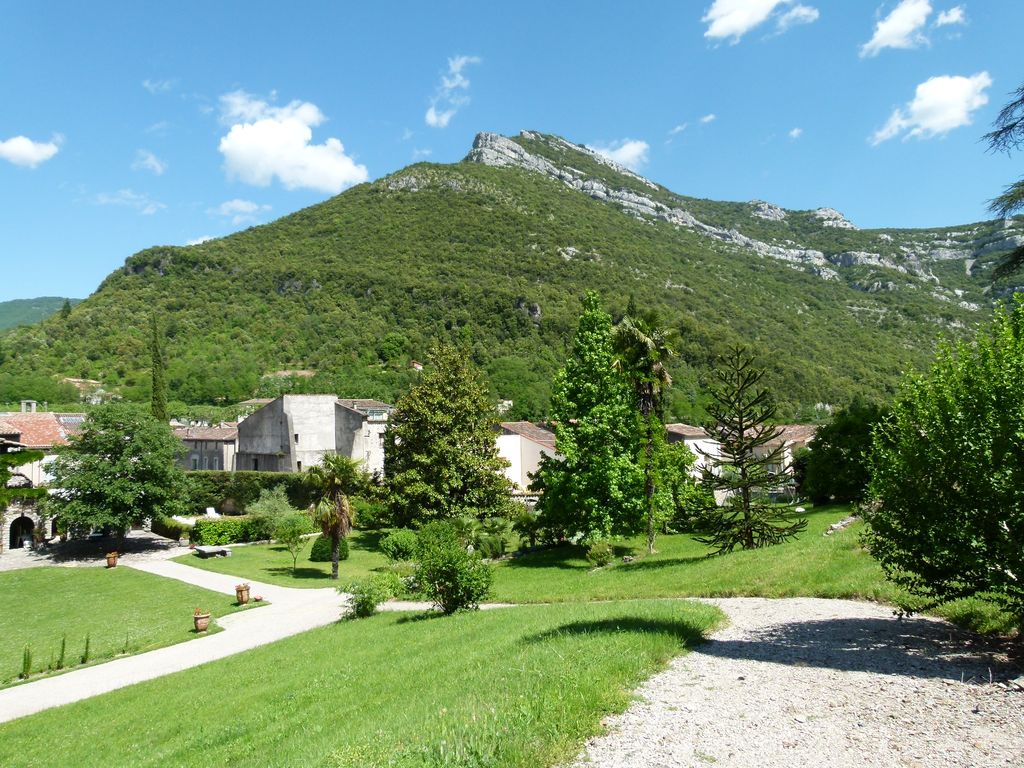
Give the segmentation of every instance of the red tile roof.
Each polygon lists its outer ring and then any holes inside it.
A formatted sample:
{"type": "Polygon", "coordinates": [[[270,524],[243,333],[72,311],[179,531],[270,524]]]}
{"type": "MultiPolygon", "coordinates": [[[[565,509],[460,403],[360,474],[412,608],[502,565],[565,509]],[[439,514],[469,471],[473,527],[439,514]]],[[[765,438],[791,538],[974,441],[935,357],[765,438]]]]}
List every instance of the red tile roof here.
{"type": "Polygon", "coordinates": [[[8,413],[0,414],[0,418],[9,425],[20,435],[18,441],[31,449],[48,449],[53,447],[67,445],[69,436],[78,433],[85,414],[60,414],[48,412],[36,412],[34,413],[8,413]]]}

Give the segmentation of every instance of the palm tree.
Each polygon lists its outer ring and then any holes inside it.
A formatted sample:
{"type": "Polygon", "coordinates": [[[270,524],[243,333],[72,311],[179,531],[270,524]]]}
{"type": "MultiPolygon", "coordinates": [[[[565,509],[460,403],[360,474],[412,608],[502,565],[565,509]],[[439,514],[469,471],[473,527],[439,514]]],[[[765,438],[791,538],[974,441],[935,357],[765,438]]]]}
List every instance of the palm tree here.
{"type": "Polygon", "coordinates": [[[346,538],[352,529],[353,513],[349,496],[369,487],[370,478],[359,462],[343,455],[324,455],[321,465],[312,466],[307,470],[305,482],[312,489],[314,498],[309,509],[310,516],[315,525],[319,526],[324,537],[330,539],[332,544],[332,581],[338,578],[341,539],[346,538]]]}
{"type": "Polygon", "coordinates": [[[644,430],[644,485],[646,504],[648,553],[654,553],[655,529],[654,499],[655,487],[654,469],[655,421],[660,423],[663,410],[663,395],[673,382],[666,366],[675,354],[672,348],[675,337],[674,332],[661,326],[660,319],[654,310],[638,310],[631,297],[625,317],[613,328],[613,343],[616,351],[615,368],[629,379],[634,388],[637,408],[641,416],[644,430]]]}

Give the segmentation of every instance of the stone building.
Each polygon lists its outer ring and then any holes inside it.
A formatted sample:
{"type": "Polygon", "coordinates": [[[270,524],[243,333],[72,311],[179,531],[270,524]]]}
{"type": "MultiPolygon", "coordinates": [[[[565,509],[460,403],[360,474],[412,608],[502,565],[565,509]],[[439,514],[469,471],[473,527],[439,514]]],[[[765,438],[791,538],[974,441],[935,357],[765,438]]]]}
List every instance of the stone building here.
{"type": "Polygon", "coordinates": [[[393,406],[373,399],[343,399],[333,395],[284,395],[273,400],[238,423],[238,444],[234,467],[240,471],[300,472],[320,463],[325,454],[338,454],[362,461],[365,469],[372,474],[382,474],[384,461],[384,435],[393,406]]]}
{"type": "Polygon", "coordinates": [[[185,447],[185,452],[179,459],[180,466],[187,470],[217,470],[234,471],[238,437],[238,427],[236,423],[222,423],[217,426],[196,426],[178,427],[174,429],[174,434],[181,440],[185,447]]]}
{"type": "Polygon", "coordinates": [[[506,476],[513,482],[519,495],[527,490],[540,465],[541,459],[544,455],[560,458],[555,449],[555,434],[545,426],[525,421],[500,423],[496,442],[499,455],[507,461],[509,465],[504,471],[506,476]]]}

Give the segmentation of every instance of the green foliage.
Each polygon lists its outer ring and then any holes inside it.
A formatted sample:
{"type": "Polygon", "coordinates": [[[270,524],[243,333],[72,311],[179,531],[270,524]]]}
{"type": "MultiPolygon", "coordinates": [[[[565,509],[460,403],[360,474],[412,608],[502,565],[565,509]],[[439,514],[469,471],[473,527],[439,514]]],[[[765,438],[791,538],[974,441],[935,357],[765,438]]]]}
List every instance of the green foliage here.
{"type": "Polygon", "coordinates": [[[398,529],[382,538],[379,545],[381,551],[390,561],[407,561],[413,558],[415,554],[418,540],[415,532],[408,529],[398,529]]]}
{"type": "Polygon", "coordinates": [[[157,517],[152,520],[151,527],[152,532],[158,535],[175,541],[185,538],[189,538],[193,527],[168,517],[157,517]]]}
{"type": "Polygon", "coordinates": [[[163,332],[155,312],[151,317],[151,404],[151,413],[156,420],[165,423],[169,421],[167,382],[167,357],[164,348],[163,332]]]}
{"type": "Polygon", "coordinates": [[[81,301],[77,299],[67,299],[56,297],[41,297],[32,299],[18,299],[0,302],[0,330],[4,330],[21,325],[25,325],[38,322],[55,314],[59,314],[65,320],[70,313],[70,308],[81,301]],[[67,314],[64,313],[64,307],[68,308],[67,314]]]}
{"type": "Polygon", "coordinates": [[[62,450],[51,466],[55,486],[65,492],[54,500],[57,511],[73,533],[80,533],[96,528],[109,527],[118,532],[127,531],[133,523],[181,512],[186,488],[184,476],[175,461],[183,448],[166,423],[159,422],[136,405],[114,403],[95,408],[86,419],[79,434],[71,437],[69,446],[62,450]]]}
{"type": "Polygon", "coordinates": [[[939,602],[978,595],[994,598],[1024,622],[1024,586],[1019,579],[1024,570],[1024,377],[1024,297],[1018,297],[1012,308],[999,308],[990,327],[979,333],[974,343],[942,347],[928,374],[907,377],[888,417],[876,428],[870,461],[871,481],[865,515],[870,527],[866,541],[888,576],[911,592],[939,602]]]}
{"type": "Polygon", "coordinates": [[[640,451],[639,435],[629,385],[613,368],[612,331],[611,317],[602,309],[598,295],[591,291],[584,299],[583,309],[566,364],[555,378],[551,408],[557,451],[563,458],[544,457],[532,488],[542,493],[537,506],[538,524],[565,538],[579,535],[588,540],[636,530],[642,515],[642,474],[638,459],[640,451]]]}
{"type": "Polygon", "coordinates": [[[656,519],[664,524],[667,529],[674,532],[691,531],[708,508],[714,506],[714,497],[694,476],[692,472],[697,458],[690,448],[683,442],[661,445],[655,456],[656,478],[657,478],[655,500],[656,519]]]}
{"type": "MultiPolygon", "coordinates": [[[[309,559],[312,562],[332,562],[332,543],[331,539],[320,534],[316,537],[310,550],[309,559]]],[[[349,544],[347,538],[341,538],[339,542],[339,560],[343,561],[349,559],[349,544]]]]}
{"type": "Polygon", "coordinates": [[[365,579],[353,582],[339,589],[343,593],[350,593],[352,597],[353,616],[361,618],[376,614],[378,605],[397,596],[403,588],[402,579],[396,575],[389,573],[376,573],[365,579]]]}
{"type": "Polygon", "coordinates": [[[32,670],[32,655],[30,647],[26,645],[23,650],[22,663],[21,672],[19,676],[22,679],[26,679],[31,676],[32,670]]]}
{"type": "Polygon", "coordinates": [[[292,571],[294,575],[298,557],[308,541],[306,537],[309,527],[309,522],[307,516],[301,513],[293,512],[280,517],[275,521],[274,534],[275,541],[287,549],[293,560],[292,571]]]}
{"type": "Polygon", "coordinates": [[[260,541],[272,539],[276,523],[283,516],[297,511],[292,505],[288,498],[284,485],[279,485],[271,488],[263,488],[257,501],[248,506],[248,523],[247,534],[250,540],[260,541]]]}
{"type": "Polygon", "coordinates": [[[353,511],[350,496],[369,489],[372,480],[359,461],[337,454],[327,454],[322,457],[320,463],[308,469],[305,476],[307,487],[311,489],[313,499],[309,508],[310,519],[332,543],[332,579],[337,580],[341,541],[352,531],[353,511]]]}
{"type": "Polygon", "coordinates": [[[867,462],[871,444],[872,429],[885,416],[885,410],[877,405],[858,399],[849,406],[836,412],[828,422],[819,428],[809,445],[800,492],[816,504],[834,502],[855,502],[863,499],[870,477],[867,462]]]}
{"type": "Polygon", "coordinates": [[[776,411],[769,392],[760,385],[765,371],[754,366],[754,360],[747,349],[735,346],[722,361],[715,373],[717,382],[712,392],[715,401],[708,409],[715,422],[708,430],[721,445],[720,455],[705,454],[704,483],[708,488],[728,494],[721,506],[711,507],[700,522],[705,535],[696,539],[714,548],[716,554],[728,553],[738,546],[744,549],[753,549],[782,543],[803,531],[807,524],[805,519],[795,519],[791,509],[771,502],[765,497],[771,489],[785,485],[791,474],[791,468],[785,465],[780,430],[771,425],[776,411]]]}
{"type": "Polygon", "coordinates": [[[612,542],[606,539],[598,540],[592,542],[587,549],[586,556],[587,560],[596,567],[601,568],[610,564],[614,559],[614,548],[612,542]]]}
{"type": "Polygon", "coordinates": [[[355,497],[351,499],[352,511],[354,516],[353,525],[357,528],[363,530],[377,530],[392,527],[392,522],[387,505],[377,499],[378,493],[370,492],[373,498],[355,497]]]}
{"type": "MultiPolygon", "coordinates": [[[[983,137],[988,140],[990,151],[1004,151],[1008,154],[1024,145],[1024,84],[1016,90],[1012,100],[1002,108],[995,122],[993,130],[983,137]]],[[[1024,178],[1005,187],[1002,193],[990,202],[990,210],[1000,218],[1005,219],[1024,210],[1024,178]]],[[[1024,246],[1020,246],[1001,259],[992,276],[997,279],[1010,276],[1024,269],[1024,246]]]]}
{"type": "Polygon", "coordinates": [[[479,553],[467,551],[455,527],[447,521],[436,521],[427,524],[420,532],[416,560],[416,573],[415,578],[421,592],[447,615],[458,611],[476,609],[489,595],[493,579],[492,567],[482,562],[479,553]]]}
{"type": "Polygon", "coordinates": [[[213,508],[226,513],[245,512],[249,505],[257,501],[265,490],[283,487],[290,505],[303,510],[309,506],[312,496],[311,489],[306,485],[304,473],[287,473],[244,471],[239,472],[198,470],[186,472],[189,486],[189,496],[192,506],[197,509],[213,508]]]}
{"type": "Polygon", "coordinates": [[[46,489],[9,488],[8,483],[11,478],[13,470],[44,458],[44,453],[40,451],[26,450],[20,450],[7,453],[0,453],[0,517],[11,502],[16,499],[28,500],[33,499],[42,499],[46,494],[46,489]]]}
{"type": "Polygon", "coordinates": [[[192,542],[198,545],[225,545],[250,541],[251,521],[248,516],[223,516],[219,518],[211,518],[201,517],[197,518],[192,528],[191,535],[192,542]]]}
{"type": "Polygon", "coordinates": [[[449,519],[466,515],[482,517],[502,512],[508,505],[509,482],[502,472],[507,463],[498,456],[493,430],[497,419],[484,382],[465,354],[448,345],[440,345],[431,354],[421,380],[400,398],[391,421],[385,446],[385,480],[388,505],[396,525],[407,527],[439,519],[449,519]]]}

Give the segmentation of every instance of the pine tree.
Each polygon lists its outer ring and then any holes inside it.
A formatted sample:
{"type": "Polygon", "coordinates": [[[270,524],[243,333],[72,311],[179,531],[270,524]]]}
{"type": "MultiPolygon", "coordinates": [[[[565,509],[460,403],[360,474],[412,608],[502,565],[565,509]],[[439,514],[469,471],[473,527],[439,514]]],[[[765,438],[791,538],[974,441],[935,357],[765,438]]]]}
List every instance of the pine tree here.
{"type": "Polygon", "coordinates": [[[69,299],[65,299],[60,311],[60,315],[62,320],[66,320],[71,316],[72,307],[69,299]]]}
{"type": "Polygon", "coordinates": [[[497,454],[494,428],[497,422],[497,415],[482,377],[465,355],[452,346],[440,345],[432,352],[421,380],[398,400],[385,447],[386,498],[395,524],[400,526],[421,525],[432,520],[470,516],[481,518],[506,511],[509,501],[510,483],[502,471],[508,464],[497,454]]]}
{"type": "Polygon", "coordinates": [[[154,418],[164,423],[169,421],[167,397],[167,384],[166,375],[167,361],[163,346],[162,330],[159,325],[155,312],[151,318],[151,369],[152,379],[151,412],[154,418]]]}
{"type": "Polygon", "coordinates": [[[715,555],[730,552],[736,547],[752,549],[780,543],[804,530],[806,519],[795,519],[791,509],[770,502],[766,495],[769,489],[785,481],[791,474],[791,468],[783,464],[782,431],[770,424],[777,413],[769,392],[760,385],[766,371],[754,366],[754,359],[744,347],[731,347],[714,373],[717,384],[712,391],[713,401],[708,407],[708,413],[716,421],[708,430],[721,445],[719,456],[701,452],[710,462],[704,471],[704,481],[710,488],[727,493],[723,504],[708,511],[702,521],[705,534],[696,540],[715,548],[715,555]]]}
{"type": "Polygon", "coordinates": [[[638,459],[640,452],[639,434],[630,385],[613,367],[612,318],[601,308],[599,295],[590,291],[583,300],[583,309],[566,364],[556,376],[550,411],[556,437],[556,449],[562,458],[545,457],[532,489],[542,492],[537,507],[542,525],[557,535],[569,537],[581,533],[585,541],[601,539],[616,533],[630,533],[637,529],[643,513],[642,499],[643,479],[638,459]]]}

